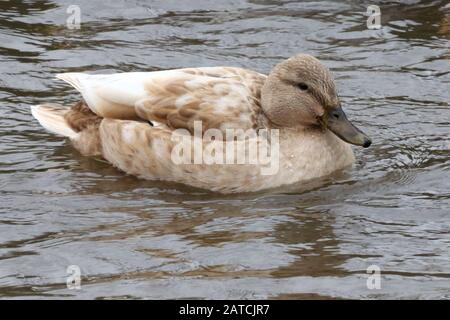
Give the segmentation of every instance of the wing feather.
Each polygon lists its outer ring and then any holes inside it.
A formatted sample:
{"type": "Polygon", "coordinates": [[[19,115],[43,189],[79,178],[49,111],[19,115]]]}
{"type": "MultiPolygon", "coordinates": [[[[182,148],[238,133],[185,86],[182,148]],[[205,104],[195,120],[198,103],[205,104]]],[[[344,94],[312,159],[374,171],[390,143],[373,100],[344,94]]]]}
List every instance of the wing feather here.
{"type": "Polygon", "coordinates": [[[57,77],[73,85],[82,95],[90,109],[100,116],[108,118],[127,119],[141,118],[146,120],[161,122],[172,128],[184,128],[193,131],[195,121],[202,121],[203,129],[212,128],[223,129],[232,128],[248,129],[257,127],[257,115],[261,112],[259,102],[261,88],[267,76],[246,69],[225,67],[204,67],[152,72],[121,73],[110,75],[90,75],[78,73],[61,74],[57,77]]]}

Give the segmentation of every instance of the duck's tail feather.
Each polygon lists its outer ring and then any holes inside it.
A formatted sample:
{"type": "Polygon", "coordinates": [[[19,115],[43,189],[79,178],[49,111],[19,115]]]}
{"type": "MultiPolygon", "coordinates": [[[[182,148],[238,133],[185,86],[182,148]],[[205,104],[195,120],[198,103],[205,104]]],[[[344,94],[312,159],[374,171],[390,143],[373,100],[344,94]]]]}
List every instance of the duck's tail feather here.
{"type": "Polygon", "coordinates": [[[31,106],[31,113],[39,122],[44,128],[53,133],[74,139],[78,136],[78,133],[73,130],[67,123],[65,119],[65,114],[71,109],[58,105],[45,104],[41,105],[37,105],[31,106]]]}

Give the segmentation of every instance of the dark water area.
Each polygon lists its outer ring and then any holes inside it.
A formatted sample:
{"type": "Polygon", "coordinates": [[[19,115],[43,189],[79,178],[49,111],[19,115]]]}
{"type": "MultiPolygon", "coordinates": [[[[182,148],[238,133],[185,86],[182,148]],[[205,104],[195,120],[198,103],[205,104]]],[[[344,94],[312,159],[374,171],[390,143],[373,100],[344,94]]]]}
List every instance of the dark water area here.
{"type": "Polygon", "coordinates": [[[382,29],[368,30],[366,9],[370,2],[352,1],[317,1],[311,2],[256,0],[202,1],[76,1],[81,10],[81,30],[71,30],[65,25],[69,15],[66,11],[72,1],[0,1],[0,298],[99,298],[244,298],[248,299],[315,298],[450,298],[450,5],[445,1],[379,1],[382,29]],[[334,73],[344,108],[351,119],[373,138],[374,144],[368,149],[355,149],[357,161],[354,167],[318,181],[277,191],[225,196],[174,184],[138,180],[97,159],[83,157],[65,140],[46,132],[31,116],[29,106],[46,102],[69,104],[79,100],[79,93],[53,77],[58,72],[82,72],[103,73],[158,70],[186,67],[227,65],[249,68],[268,74],[274,63],[300,52],[312,54],[324,62],[334,73]],[[67,269],[72,264],[81,268],[81,290],[70,290],[66,287],[67,269]],[[367,285],[367,267],[377,265],[381,271],[381,288],[370,290],[367,285]]]}

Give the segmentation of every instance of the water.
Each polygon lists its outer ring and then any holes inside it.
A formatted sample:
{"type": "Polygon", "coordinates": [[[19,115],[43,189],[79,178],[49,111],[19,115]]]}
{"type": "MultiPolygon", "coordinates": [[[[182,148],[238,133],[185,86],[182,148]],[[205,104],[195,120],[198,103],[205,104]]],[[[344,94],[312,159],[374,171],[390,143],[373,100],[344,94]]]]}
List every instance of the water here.
{"type": "Polygon", "coordinates": [[[450,298],[450,85],[450,6],[444,1],[381,1],[382,30],[367,30],[365,13],[368,2],[352,1],[303,2],[262,0],[246,1],[118,1],[110,2],[77,1],[81,8],[81,31],[66,28],[67,8],[72,1],[2,1],[0,7],[0,297],[10,298],[450,298]],[[267,73],[274,64],[300,51],[316,55],[334,72],[345,109],[351,119],[374,139],[370,149],[356,149],[357,163],[354,168],[309,184],[287,188],[276,192],[224,196],[173,184],[144,181],[131,177],[96,159],[81,157],[67,142],[44,131],[30,115],[29,105],[46,102],[71,103],[79,98],[78,93],[53,77],[58,72],[83,71],[97,72],[146,71],[194,66],[241,66],[267,73]],[[67,268],[70,264],[81,267],[81,291],[66,288],[67,268]],[[373,264],[381,269],[381,290],[368,290],[366,269],[373,264]]]}

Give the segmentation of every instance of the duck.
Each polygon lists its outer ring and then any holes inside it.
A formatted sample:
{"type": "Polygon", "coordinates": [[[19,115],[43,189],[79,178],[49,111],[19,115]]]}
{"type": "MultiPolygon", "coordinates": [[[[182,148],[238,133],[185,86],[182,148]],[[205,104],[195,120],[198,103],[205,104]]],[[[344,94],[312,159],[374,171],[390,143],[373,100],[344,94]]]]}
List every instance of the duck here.
{"type": "Polygon", "coordinates": [[[322,177],[351,166],[356,161],[351,145],[370,147],[371,139],[349,121],[342,107],[332,75],[328,68],[312,55],[300,53],[276,64],[268,75],[240,67],[209,67],[187,68],[146,72],[130,72],[111,74],[63,73],[55,76],[76,89],[83,97],[72,106],[46,103],[31,106],[31,113],[46,130],[69,139],[81,155],[100,157],[127,174],[144,179],[172,182],[221,193],[255,192],[303,182],[322,177]]]}

